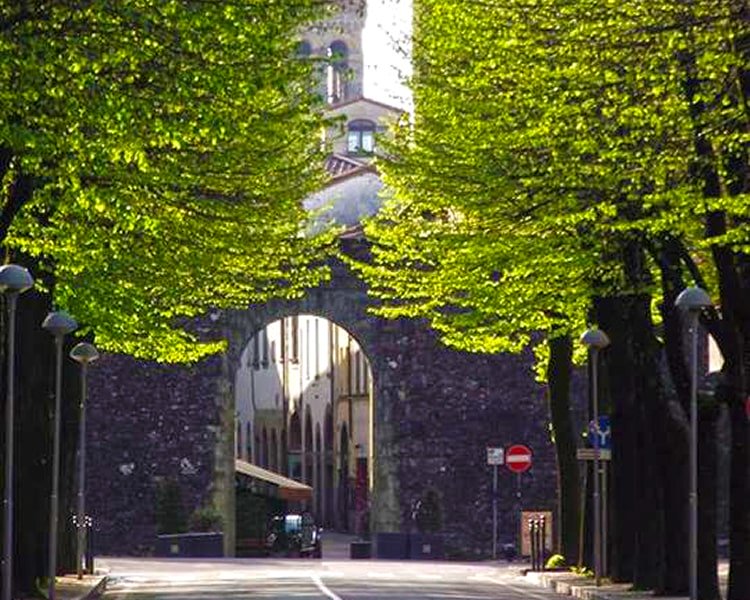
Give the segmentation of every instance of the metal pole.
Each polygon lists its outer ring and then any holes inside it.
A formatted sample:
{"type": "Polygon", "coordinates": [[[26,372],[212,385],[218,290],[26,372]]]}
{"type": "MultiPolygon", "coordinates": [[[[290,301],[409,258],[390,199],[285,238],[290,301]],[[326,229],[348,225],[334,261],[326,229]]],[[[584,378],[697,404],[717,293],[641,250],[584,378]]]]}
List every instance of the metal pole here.
{"type": "Polygon", "coordinates": [[[697,556],[698,552],[698,520],[697,507],[698,485],[698,451],[697,447],[698,429],[697,399],[698,361],[698,322],[701,310],[711,306],[711,300],[706,291],[698,287],[688,287],[679,294],[675,301],[675,306],[681,309],[687,310],[691,335],[691,383],[690,414],[690,432],[689,436],[690,458],[689,522],[690,537],[689,542],[690,565],[689,574],[690,600],[697,600],[698,594],[697,556]]]}
{"type": "Polygon", "coordinates": [[[50,499],[50,522],[48,558],[49,570],[48,595],[49,600],[56,600],[56,569],[58,522],[58,512],[59,504],[58,500],[59,484],[60,442],[61,408],[62,355],[63,347],[63,335],[55,335],[56,359],[55,408],[53,438],[52,489],[50,499]]]}
{"type": "Polygon", "coordinates": [[[521,488],[521,473],[516,473],[516,491],[517,519],[518,527],[517,532],[518,538],[517,542],[518,556],[522,556],[522,517],[521,488]]]}
{"type": "Polygon", "coordinates": [[[598,349],[592,346],[591,350],[592,372],[592,397],[594,429],[594,455],[593,466],[594,472],[593,491],[594,513],[594,551],[595,573],[595,585],[599,586],[601,582],[601,514],[599,469],[600,465],[599,454],[599,448],[600,438],[599,434],[598,393],[598,349]]]}
{"type": "Polygon", "coordinates": [[[13,467],[14,459],[14,377],[14,362],[15,345],[14,340],[17,293],[6,293],[8,305],[7,352],[7,390],[5,420],[5,443],[4,494],[3,502],[4,514],[4,530],[2,575],[3,579],[2,590],[2,600],[12,600],[12,556],[13,534],[13,483],[14,471],[13,467]]]}
{"type": "Polygon", "coordinates": [[[498,522],[497,499],[498,477],[498,465],[493,465],[493,476],[492,499],[493,523],[492,557],[494,561],[497,557],[497,536],[498,522]]]}
{"type": "Polygon", "coordinates": [[[689,499],[690,521],[689,543],[690,559],[690,600],[698,600],[697,564],[698,544],[697,540],[698,534],[697,491],[698,482],[697,431],[698,427],[697,418],[697,401],[698,341],[698,327],[699,311],[691,310],[689,314],[691,333],[691,392],[690,415],[690,488],[689,499]]]}
{"type": "Polygon", "coordinates": [[[81,366],[81,398],[79,408],[79,440],[78,473],[77,512],[76,527],[77,525],[77,578],[82,579],[83,567],[82,569],[83,554],[85,546],[85,471],[86,429],[85,415],[86,393],[86,385],[87,363],[82,361],[81,366]]]}
{"type": "Polygon", "coordinates": [[[607,482],[608,472],[608,461],[603,461],[602,468],[602,552],[602,572],[604,576],[608,575],[608,497],[608,486],[607,482]]]}

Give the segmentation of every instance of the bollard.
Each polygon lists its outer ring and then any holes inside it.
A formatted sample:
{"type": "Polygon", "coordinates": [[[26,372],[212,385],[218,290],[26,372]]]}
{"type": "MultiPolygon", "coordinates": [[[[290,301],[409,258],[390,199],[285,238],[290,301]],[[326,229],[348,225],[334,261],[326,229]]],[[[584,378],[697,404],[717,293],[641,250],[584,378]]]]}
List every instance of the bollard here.
{"type": "Polygon", "coordinates": [[[541,572],[545,570],[546,552],[546,531],[545,518],[543,515],[540,519],[540,541],[539,545],[540,551],[540,559],[539,563],[541,572]]]}
{"type": "Polygon", "coordinates": [[[85,518],[85,526],[87,531],[86,538],[86,546],[85,557],[86,573],[92,575],[95,573],[94,562],[94,552],[93,529],[93,518],[87,515],[85,518]]]}
{"type": "Polygon", "coordinates": [[[528,523],[529,538],[530,546],[530,553],[531,571],[535,570],[535,551],[534,544],[535,546],[534,529],[534,520],[529,518],[528,523]]]}

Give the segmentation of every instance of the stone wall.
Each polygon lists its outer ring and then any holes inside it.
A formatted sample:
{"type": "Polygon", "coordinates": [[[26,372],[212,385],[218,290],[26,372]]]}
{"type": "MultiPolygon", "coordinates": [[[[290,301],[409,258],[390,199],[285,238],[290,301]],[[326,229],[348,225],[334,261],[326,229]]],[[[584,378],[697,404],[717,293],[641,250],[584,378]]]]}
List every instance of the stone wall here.
{"type": "MultiPolygon", "coordinates": [[[[441,494],[447,548],[454,557],[490,556],[492,544],[492,469],[486,465],[486,447],[523,443],[534,452],[532,469],[518,478],[501,466],[499,476],[499,542],[516,541],[519,509],[556,509],[556,475],[554,450],[549,438],[549,416],[543,387],[534,382],[530,352],[519,356],[470,354],[446,349],[424,323],[409,320],[387,321],[371,315],[370,301],[361,283],[337,266],[331,283],[294,302],[278,302],[213,315],[212,327],[229,341],[225,354],[190,367],[172,367],[140,362],[121,356],[105,356],[90,372],[89,507],[97,522],[99,553],[147,552],[155,536],[154,510],[155,490],[159,478],[177,477],[183,487],[187,511],[210,500],[227,515],[227,548],[233,538],[234,477],[233,468],[233,381],[243,348],[260,327],[285,315],[312,314],[331,319],[355,336],[371,363],[374,395],[374,484],[370,522],[376,532],[406,532],[412,530],[411,505],[430,487],[441,494]]],[[[580,391],[580,377],[574,387],[580,391]]]]}
{"type": "Polygon", "coordinates": [[[214,388],[219,360],[214,358],[190,367],[178,367],[133,360],[129,357],[106,354],[90,368],[87,413],[87,513],[94,517],[95,550],[99,554],[149,554],[154,546],[156,533],[155,510],[157,485],[160,480],[173,477],[179,482],[186,515],[210,500],[213,489],[214,465],[218,417],[214,388]]]}
{"type": "Polygon", "coordinates": [[[411,518],[412,505],[429,488],[435,488],[441,496],[446,549],[452,556],[470,558],[489,556],[492,546],[492,469],[486,462],[486,446],[504,446],[519,443],[529,446],[533,453],[533,467],[520,477],[499,466],[498,526],[500,543],[515,542],[518,525],[518,508],[555,510],[557,484],[554,451],[548,432],[549,421],[544,389],[534,382],[530,354],[494,356],[456,352],[442,346],[430,330],[413,322],[398,335],[377,345],[376,351],[384,356],[391,372],[386,377],[398,380],[402,394],[392,407],[394,434],[394,460],[398,463],[399,502],[401,514],[401,532],[414,528],[411,518]]]}

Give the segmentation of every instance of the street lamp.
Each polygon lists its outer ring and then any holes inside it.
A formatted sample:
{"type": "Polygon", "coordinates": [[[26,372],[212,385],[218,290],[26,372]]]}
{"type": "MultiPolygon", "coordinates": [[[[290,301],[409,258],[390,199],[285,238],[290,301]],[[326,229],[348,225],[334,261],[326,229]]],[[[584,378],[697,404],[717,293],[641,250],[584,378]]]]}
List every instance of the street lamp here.
{"type": "Polygon", "coordinates": [[[99,353],[93,344],[82,342],[75,345],[69,355],[81,365],[81,397],[79,407],[79,438],[78,471],[77,514],[76,520],[77,532],[77,578],[82,579],[82,567],[85,537],[85,477],[86,425],[85,421],[86,387],[86,378],[88,364],[98,359],[99,353]]]}
{"type": "Polygon", "coordinates": [[[60,441],[62,368],[63,337],[78,328],[75,320],[63,311],[50,312],[42,323],[42,327],[55,337],[56,356],[55,403],[53,437],[52,486],[50,501],[50,523],[48,557],[49,578],[48,587],[48,600],[55,600],[56,594],[55,585],[56,577],[57,541],[59,503],[58,499],[59,483],[60,441]]]}
{"type": "Polygon", "coordinates": [[[591,366],[592,379],[591,384],[591,391],[593,411],[594,434],[594,458],[593,462],[594,476],[593,494],[594,508],[594,540],[595,584],[599,587],[601,579],[602,563],[601,533],[602,529],[599,474],[600,466],[600,452],[599,447],[600,443],[599,426],[598,393],[598,352],[610,344],[610,340],[604,331],[597,329],[588,329],[582,335],[579,341],[589,348],[589,362],[591,366]]]}
{"type": "Polygon", "coordinates": [[[675,302],[676,307],[687,312],[689,328],[691,335],[691,386],[690,409],[690,480],[689,503],[689,545],[690,563],[689,576],[690,600],[697,600],[698,596],[697,569],[697,550],[698,524],[697,504],[698,484],[697,431],[698,427],[697,418],[698,343],[698,322],[700,313],[703,309],[711,306],[711,301],[707,293],[699,287],[688,287],[679,294],[675,302]]]}
{"type": "Polygon", "coordinates": [[[15,336],[15,318],[17,299],[19,295],[33,286],[34,282],[33,278],[26,268],[12,264],[0,266],[0,292],[4,294],[7,302],[8,310],[7,343],[7,393],[5,417],[5,455],[3,507],[4,511],[4,530],[2,576],[3,580],[2,589],[2,600],[11,600],[12,588],[12,556],[13,534],[13,484],[14,420],[15,336]]]}

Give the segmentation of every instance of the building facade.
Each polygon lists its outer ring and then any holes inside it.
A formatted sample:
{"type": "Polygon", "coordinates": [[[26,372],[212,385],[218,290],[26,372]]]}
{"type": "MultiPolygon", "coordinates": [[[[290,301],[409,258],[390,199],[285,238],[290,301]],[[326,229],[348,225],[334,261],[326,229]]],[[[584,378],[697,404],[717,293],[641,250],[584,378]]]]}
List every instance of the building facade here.
{"type": "Polygon", "coordinates": [[[370,486],[371,411],[372,397],[370,366],[359,344],[346,330],[321,317],[303,314],[283,318],[265,326],[256,333],[243,351],[234,386],[236,414],[235,451],[237,457],[310,485],[314,491],[310,509],[321,523],[345,531],[356,531],[366,515],[370,486]]]}

